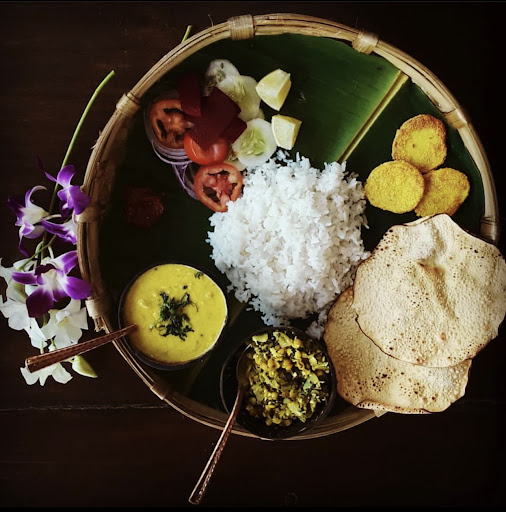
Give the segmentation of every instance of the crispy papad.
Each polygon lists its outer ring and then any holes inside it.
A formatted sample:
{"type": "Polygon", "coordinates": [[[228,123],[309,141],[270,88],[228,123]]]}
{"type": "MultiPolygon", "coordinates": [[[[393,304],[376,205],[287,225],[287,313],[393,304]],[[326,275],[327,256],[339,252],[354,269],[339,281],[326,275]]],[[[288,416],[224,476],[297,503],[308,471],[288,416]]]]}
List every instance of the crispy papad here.
{"type": "Polygon", "coordinates": [[[342,293],[330,310],[324,334],[324,339],[337,376],[337,390],[341,397],[357,407],[409,414],[418,414],[443,411],[465,393],[471,361],[467,360],[453,367],[439,368],[431,368],[400,361],[385,354],[361,331],[356,321],[356,314],[353,307],[353,291],[351,287],[342,293]]]}
{"type": "Polygon", "coordinates": [[[506,313],[506,262],[497,247],[463,230],[446,214],[440,214],[407,224],[394,226],[387,231],[369,258],[361,263],[357,270],[353,287],[355,308],[360,329],[385,353],[403,361],[434,367],[452,366],[473,357],[495,337],[506,313]]]}

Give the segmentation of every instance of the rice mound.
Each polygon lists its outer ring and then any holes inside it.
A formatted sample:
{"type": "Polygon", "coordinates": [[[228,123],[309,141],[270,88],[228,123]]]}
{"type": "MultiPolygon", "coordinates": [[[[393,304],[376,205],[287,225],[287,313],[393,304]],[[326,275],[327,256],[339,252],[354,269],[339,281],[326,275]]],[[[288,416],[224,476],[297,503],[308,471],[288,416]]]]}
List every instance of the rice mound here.
{"type": "Polygon", "coordinates": [[[233,291],[237,301],[248,302],[253,309],[260,312],[266,325],[287,326],[290,319],[303,318],[318,313],[319,317],[310,328],[314,335],[321,335],[328,310],[339,294],[351,285],[358,264],[370,255],[364,249],[360,227],[367,226],[364,214],[366,203],[362,185],[355,174],[346,174],[346,163],[325,163],[323,171],[313,168],[308,158],[296,154],[295,160],[289,160],[286,153],[279,151],[277,155],[261,166],[245,169],[243,195],[235,201],[230,201],[226,212],[213,214],[209,219],[214,231],[209,232],[207,241],[212,247],[211,257],[219,271],[225,274],[230,282],[229,291],[233,291]]]}

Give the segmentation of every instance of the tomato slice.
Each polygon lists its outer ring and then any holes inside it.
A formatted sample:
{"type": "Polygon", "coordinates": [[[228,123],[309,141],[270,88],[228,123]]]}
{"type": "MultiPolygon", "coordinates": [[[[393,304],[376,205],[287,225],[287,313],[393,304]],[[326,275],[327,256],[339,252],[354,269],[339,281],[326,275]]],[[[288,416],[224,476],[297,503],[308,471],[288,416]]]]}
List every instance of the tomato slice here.
{"type": "Polygon", "coordinates": [[[182,149],[184,146],[184,137],[186,132],[192,128],[193,124],[186,120],[181,107],[181,103],[179,99],[171,98],[169,99],[161,99],[155,102],[151,107],[149,116],[151,125],[157,140],[163,145],[172,149],[182,149]]]}
{"type": "Polygon", "coordinates": [[[228,142],[224,139],[219,139],[206,150],[205,150],[191,137],[191,132],[187,132],[184,138],[184,148],[187,156],[194,162],[203,165],[209,165],[223,162],[228,156],[230,149],[228,142]]]}
{"type": "Polygon", "coordinates": [[[243,184],[243,178],[241,173],[237,168],[229,164],[221,163],[219,164],[200,167],[194,179],[194,187],[197,198],[205,205],[212,210],[216,212],[223,212],[227,211],[227,202],[234,201],[239,197],[243,184]]]}

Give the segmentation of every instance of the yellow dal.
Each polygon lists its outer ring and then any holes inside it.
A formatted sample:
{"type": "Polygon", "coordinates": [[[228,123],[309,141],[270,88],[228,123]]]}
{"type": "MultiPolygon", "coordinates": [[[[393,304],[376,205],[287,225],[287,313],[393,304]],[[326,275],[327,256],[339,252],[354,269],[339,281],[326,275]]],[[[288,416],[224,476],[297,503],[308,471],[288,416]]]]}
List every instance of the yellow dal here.
{"type": "Polygon", "coordinates": [[[164,363],[183,363],[198,358],[207,352],[217,340],[224,326],[227,315],[226,299],[221,289],[211,278],[192,267],[180,264],[165,264],[151,268],[137,278],[127,293],[123,307],[123,317],[125,325],[136,324],[138,329],[129,335],[129,341],[135,349],[149,358],[164,363]],[[193,332],[188,332],[184,340],[174,335],[162,336],[156,328],[149,328],[159,320],[159,311],[162,300],[160,295],[164,291],[169,297],[180,300],[186,292],[194,305],[185,306],[183,311],[188,316],[193,332]]]}

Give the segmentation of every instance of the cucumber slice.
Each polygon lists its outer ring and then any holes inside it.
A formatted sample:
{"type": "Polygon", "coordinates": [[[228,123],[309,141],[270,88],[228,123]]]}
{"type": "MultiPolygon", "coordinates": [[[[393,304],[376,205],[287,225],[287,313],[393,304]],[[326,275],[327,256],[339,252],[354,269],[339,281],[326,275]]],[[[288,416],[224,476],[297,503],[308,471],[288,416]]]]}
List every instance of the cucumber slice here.
{"type": "Polygon", "coordinates": [[[214,87],[228,77],[240,76],[240,72],[238,70],[229,60],[223,59],[217,59],[212,61],[211,61],[205,73],[205,95],[208,95],[212,89],[214,87]]]}
{"type": "Polygon", "coordinates": [[[244,171],[246,167],[242,162],[241,163],[231,145],[229,154],[227,158],[224,162],[225,163],[235,166],[240,172],[244,171]]]}
{"type": "Polygon", "coordinates": [[[268,121],[261,119],[253,119],[247,122],[247,128],[232,145],[232,148],[240,162],[247,167],[252,167],[260,165],[267,161],[273,155],[277,148],[277,145],[273,135],[271,125],[268,121]]]}
{"type": "Polygon", "coordinates": [[[217,87],[231,98],[240,107],[241,111],[238,116],[241,120],[248,121],[257,117],[260,107],[261,99],[256,90],[257,81],[253,77],[241,75],[237,76],[229,76],[217,84],[217,87]]]}

